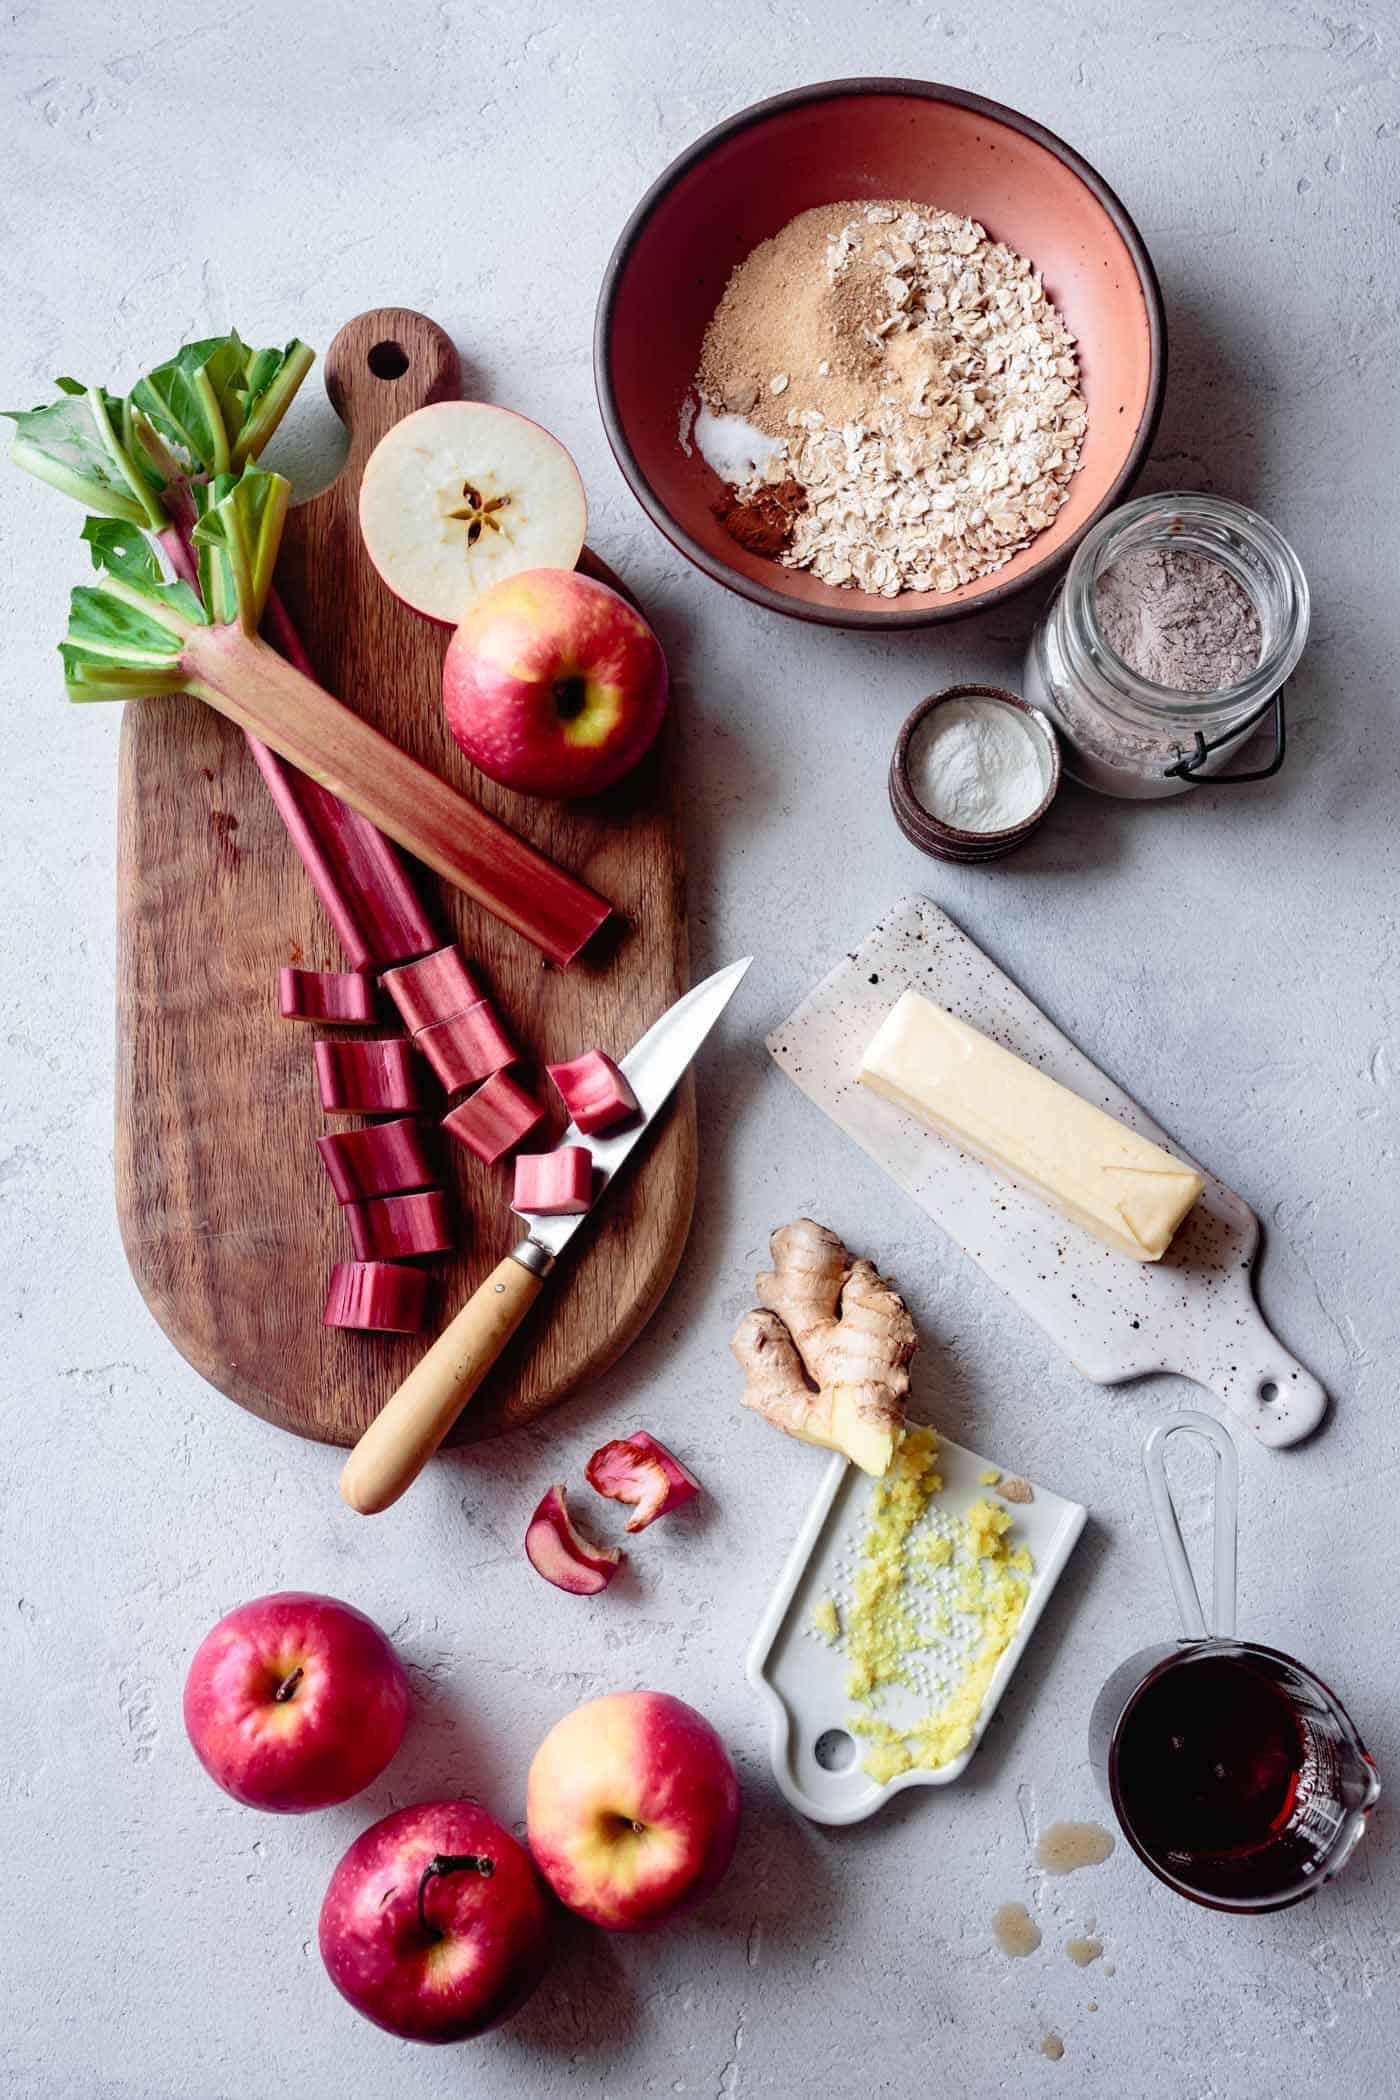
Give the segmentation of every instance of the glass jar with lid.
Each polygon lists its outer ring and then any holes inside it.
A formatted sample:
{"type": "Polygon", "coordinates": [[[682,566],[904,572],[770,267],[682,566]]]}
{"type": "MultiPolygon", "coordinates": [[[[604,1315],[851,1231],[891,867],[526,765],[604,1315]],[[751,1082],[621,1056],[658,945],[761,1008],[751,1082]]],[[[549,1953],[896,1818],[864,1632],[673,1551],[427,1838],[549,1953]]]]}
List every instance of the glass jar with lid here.
{"type": "Polygon", "coordinates": [[[1262,517],[1227,498],[1198,492],[1145,495],[1110,513],[1085,537],[1032,635],[1023,685],[1027,699],[1050,715],[1062,737],[1065,771],[1082,783],[1111,795],[1140,799],[1178,795],[1197,781],[1221,775],[1220,783],[1267,777],[1281,765],[1284,751],[1283,688],[1303,652],[1309,625],[1309,591],[1299,560],[1283,537],[1262,517]],[[1259,661],[1239,682],[1209,690],[1181,691],[1144,678],[1111,649],[1099,622],[1097,602],[1098,579],[1129,555],[1156,548],[1191,552],[1222,566],[1247,594],[1259,624],[1259,661]],[[1234,749],[1272,712],[1276,748],[1271,762],[1247,773],[1221,773],[1234,749]]]}

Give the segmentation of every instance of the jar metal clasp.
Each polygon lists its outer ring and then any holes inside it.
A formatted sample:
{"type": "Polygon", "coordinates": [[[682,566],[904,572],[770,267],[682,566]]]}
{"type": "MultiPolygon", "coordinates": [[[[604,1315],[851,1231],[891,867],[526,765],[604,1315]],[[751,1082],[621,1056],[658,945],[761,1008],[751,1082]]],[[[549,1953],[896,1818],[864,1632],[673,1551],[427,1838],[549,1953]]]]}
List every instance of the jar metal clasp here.
{"type": "Polygon", "coordinates": [[[1172,763],[1163,768],[1164,777],[1179,778],[1190,785],[1208,784],[1212,786],[1244,784],[1270,778],[1280,770],[1286,756],[1286,728],[1284,706],[1285,684],[1242,724],[1234,727],[1209,743],[1200,731],[1195,732],[1194,751],[1180,754],[1172,763]],[[1275,750],[1268,764],[1251,770],[1198,776],[1207,758],[1224,744],[1243,742],[1257,725],[1272,712],[1275,750]]]}

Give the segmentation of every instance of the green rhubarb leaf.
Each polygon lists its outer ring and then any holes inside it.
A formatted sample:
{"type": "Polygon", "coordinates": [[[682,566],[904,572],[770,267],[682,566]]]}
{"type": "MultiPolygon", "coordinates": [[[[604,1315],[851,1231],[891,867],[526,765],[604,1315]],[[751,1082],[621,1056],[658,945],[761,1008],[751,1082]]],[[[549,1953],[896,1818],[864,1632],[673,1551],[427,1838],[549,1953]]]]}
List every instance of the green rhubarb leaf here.
{"type": "Polygon", "coordinates": [[[80,586],[71,593],[69,625],[60,649],[69,696],[76,700],[123,699],[149,693],[185,690],[189,682],[181,661],[185,642],[194,627],[207,624],[208,616],[196,593],[184,582],[165,580],[152,544],[128,521],[89,517],[82,534],[102,575],[96,585],[80,586]]]}
{"type": "Polygon", "coordinates": [[[239,392],[247,352],[235,332],[223,337],[206,339],[182,346],[173,358],[139,379],[129,395],[133,408],[149,420],[189,473],[222,473],[231,467],[232,432],[242,424],[242,409],[239,392]]]}
{"type": "Polygon", "coordinates": [[[81,537],[89,545],[94,567],[134,587],[155,604],[163,605],[188,620],[204,624],[208,617],[197,593],[183,580],[166,580],[154,548],[144,533],[124,521],[88,517],[81,537]]]}
{"type": "Polygon", "coordinates": [[[247,634],[256,634],[271,586],[290,495],[290,485],[283,477],[248,464],[240,476],[222,475],[194,491],[199,516],[192,535],[199,563],[201,593],[215,623],[239,623],[247,634]]]}
{"type": "Polygon", "coordinates": [[[226,473],[255,458],[275,430],[312,362],[313,352],[296,338],[282,350],[250,348],[234,332],[184,345],[173,358],[138,381],[130,396],[132,407],[147,419],[189,475],[226,473]]]}
{"type": "Polygon", "coordinates": [[[188,682],[181,663],[185,633],[168,625],[138,599],[126,596],[124,586],[80,586],[71,593],[69,627],[60,647],[68,693],[74,700],[123,699],[143,694],[184,689],[188,682]]]}
{"type": "Polygon", "coordinates": [[[238,465],[257,458],[277,428],[313,362],[315,353],[302,340],[293,338],[281,351],[270,348],[249,352],[245,374],[243,418],[233,443],[233,464],[238,465]]]}
{"type": "Polygon", "coordinates": [[[11,450],[14,462],[103,517],[162,528],[167,521],[159,500],[160,480],[140,449],[130,442],[129,424],[121,398],[66,378],[59,381],[61,399],[25,412],[8,412],[17,427],[11,450]]]}

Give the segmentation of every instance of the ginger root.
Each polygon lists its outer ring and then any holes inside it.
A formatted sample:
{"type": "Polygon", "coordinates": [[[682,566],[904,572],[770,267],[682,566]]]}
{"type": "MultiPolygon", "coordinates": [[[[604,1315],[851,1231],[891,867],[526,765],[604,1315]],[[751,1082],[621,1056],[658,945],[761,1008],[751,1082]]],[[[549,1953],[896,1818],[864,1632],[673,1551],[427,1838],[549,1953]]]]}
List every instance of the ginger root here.
{"type": "Polygon", "coordinates": [[[903,1299],[866,1259],[854,1260],[837,1234],[805,1217],[774,1232],[769,1243],[775,1268],[755,1279],[760,1308],[746,1314],[730,1343],[747,1377],[741,1401],[791,1436],[843,1453],[867,1472],[880,1477],[888,1470],[903,1431],[909,1364],[917,1344],[917,1332],[903,1299]]]}

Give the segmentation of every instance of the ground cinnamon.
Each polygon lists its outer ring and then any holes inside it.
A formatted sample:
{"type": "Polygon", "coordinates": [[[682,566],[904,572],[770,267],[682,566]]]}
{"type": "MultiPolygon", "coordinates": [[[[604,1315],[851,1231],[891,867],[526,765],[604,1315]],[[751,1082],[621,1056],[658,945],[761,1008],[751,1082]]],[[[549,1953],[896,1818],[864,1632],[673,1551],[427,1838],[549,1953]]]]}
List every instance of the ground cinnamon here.
{"type": "Polygon", "coordinates": [[[741,499],[731,487],[713,507],[714,515],[734,539],[750,552],[765,557],[774,558],[790,543],[798,514],[806,507],[806,496],[801,484],[790,477],[778,483],[763,486],[748,500],[741,499]]]}

